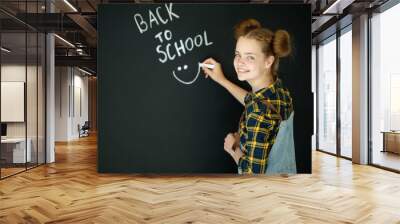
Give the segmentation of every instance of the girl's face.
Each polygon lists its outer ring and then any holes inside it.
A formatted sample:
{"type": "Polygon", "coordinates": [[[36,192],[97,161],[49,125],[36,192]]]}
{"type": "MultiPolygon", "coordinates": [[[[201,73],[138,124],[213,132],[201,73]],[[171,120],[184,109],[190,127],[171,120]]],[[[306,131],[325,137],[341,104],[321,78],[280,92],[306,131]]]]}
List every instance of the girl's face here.
{"type": "Polygon", "coordinates": [[[243,37],[239,37],[236,44],[236,48],[235,52],[234,63],[235,70],[238,76],[238,79],[242,81],[251,81],[259,78],[268,73],[268,72],[271,67],[273,60],[273,57],[267,57],[264,54],[261,49],[261,45],[258,41],[254,39],[250,39],[243,37]],[[272,58],[272,62],[271,63],[271,58],[272,58]]]}

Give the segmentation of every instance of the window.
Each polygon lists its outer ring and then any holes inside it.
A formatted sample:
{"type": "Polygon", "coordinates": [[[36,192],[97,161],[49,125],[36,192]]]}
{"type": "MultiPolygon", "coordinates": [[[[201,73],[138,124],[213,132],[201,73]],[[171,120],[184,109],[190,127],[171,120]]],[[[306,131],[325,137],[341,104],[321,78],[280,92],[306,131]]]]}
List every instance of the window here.
{"type": "Polygon", "coordinates": [[[328,152],[336,154],[336,88],[336,40],[336,36],[333,36],[324,43],[319,45],[318,52],[318,125],[318,149],[328,152]]]}
{"type": "Polygon", "coordinates": [[[345,29],[340,37],[340,145],[340,154],[345,157],[352,158],[352,34],[351,25],[345,29]]]}
{"type": "Polygon", "coordinates": [[[370,117],[371,121],[372,159],[373,164],[382,166],[393,169],[400,170],[400,155],[392,152],[400,148],[400,134],[392,131],[400,131],[400,64],[398,60],[398,52],[400,52],[400,33],[398,28],[398,21],[400,21],[400,3],[382,13],[373,15],[371,19],[371,85],[371,106],[370,117]]]}

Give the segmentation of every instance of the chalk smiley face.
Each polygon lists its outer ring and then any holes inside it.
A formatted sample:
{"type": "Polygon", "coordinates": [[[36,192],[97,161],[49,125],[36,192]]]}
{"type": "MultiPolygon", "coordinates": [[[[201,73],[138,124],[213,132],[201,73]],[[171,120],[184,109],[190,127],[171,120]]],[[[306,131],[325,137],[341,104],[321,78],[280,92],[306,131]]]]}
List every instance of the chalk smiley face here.
{"type": "Polygon", "coordinates": [[[197,79],[200,73],[200,66],[194,66],[192,67],[197,67],[197,71],[196,75],[191,79],[193,80],[185,81],[177,76],[177,72],[178,73],[180,77],[191,77],[186,73],[190,73],[190,71],[189,66],[185,64],[186,65],[180,66],[178,66],[175,73],[175,68],[172,72],[173,75],[176,80],[183,84],[189,85],[195,82],[197,79]],[[186,71],[188,72],[185,72],[186,71]],[[183,74],[184,73],[186,74],[183,74]]]}

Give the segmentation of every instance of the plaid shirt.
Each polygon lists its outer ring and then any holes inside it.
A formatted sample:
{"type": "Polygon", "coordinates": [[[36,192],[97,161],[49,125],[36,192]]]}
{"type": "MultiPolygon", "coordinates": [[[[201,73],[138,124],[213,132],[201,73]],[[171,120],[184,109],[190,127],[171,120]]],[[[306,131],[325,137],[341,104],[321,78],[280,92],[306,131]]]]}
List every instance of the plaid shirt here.
{"type": "Polygon", "coordinates": [[[293,110],[292,99],[288,90],[282,86],[282,82],[278,79],[275,83],[254,93],[248,93],[245,98],[245,109],[240,120],[239,126],[240,148],[245,154],[239,160],[238,165],[239,173],[245,173],[249,174],[256,173],[265,173],[267,166],[269,153],[275,141],[278,132],[281,119],[285,121],[293,110]],[[267,105],[272,104],[274,108],[267,105]],[[268,101],[268,103],[262,102],[263,101],[268,101]]]}

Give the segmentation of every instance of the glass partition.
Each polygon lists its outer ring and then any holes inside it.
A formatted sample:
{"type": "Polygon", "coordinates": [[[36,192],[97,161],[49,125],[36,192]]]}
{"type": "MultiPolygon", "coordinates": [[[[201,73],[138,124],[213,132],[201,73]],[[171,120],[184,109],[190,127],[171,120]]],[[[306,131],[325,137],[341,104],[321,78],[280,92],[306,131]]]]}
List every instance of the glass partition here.
{"type": "Polygon", "coordinates": [[[46,94],[45,87],[46,87],[45,82],[46,81],[45,76],[46,55],[45,48],[46,41],[44,33],[38,33],[38,63],[37,67],[38,71],[37,82],[37,103],[38,101],[37,110],[37,127],[38,131],[37,136],[37,142],[38,152],[37,161],[39,165],[45,163],[45,157],[46,159],[45,150],[45,98],[45,92],[46,94]]]}
{"type": "Polygon", "coordinates": [[[28,32],[27,35],[27,53],[28,51],[27,60],[27,83],[26,81],[27,89],[27,97],[26,101],[27,107],[26,106],[27,116],[27,138],[28,150],[30,147],[30,160],[27,164],[28,169],[37,165],[38,155],[37,151],[38,151],[37,137],[38,127],[37,123],[38,121],[37,117],[38,115],[38,104],[37,100],[38,96],[38,87],[37,89],[38,81],[38,50],[37,46],[38,38],[37,32],[28,32]]]}
{"type": "Polygon", "coordinates": [[[333,36],[319,45],[317,54],[318,54],[318,127],[318,149],[327,152],[336,154],[336,84],[336,36],[333,36]]]}
{"type": "Polygon", "coordinates": [[[371,107],[371,124],[370,128],[372,144],[372,164],[400,171],[400,102],[399,98],[400,94],[400,64],[398,61],[398,52],[400,52],[400,45],[398,41],[400,38],[400,34],[395,27],[398,27],[398,21],[400,21],[400,4],[397,5],[379,14],[375,14],[371,19],[371,27],[372,31],[371,62],[371,107]]]}
{"type": "Polygon", "coordinates": [[[340,37],[340,145],[340,151],[341,155],[348,158],[352,158],[352,31],[350,25],[344,32],[340,37]]]}
{"type": "MultiPolygon", "coordinates": [[[[1,97],[0,101],[1,121],[0,167],[0,177],[1,179],[37,166],[37,165],[45,163],[45,61],[46,57],[45,46],[45,35],[31,26],[15,18],[10,14],[6,14],[0,10],[0,44],[1,48],[0,65],[1,97]]],[[[14,9],[17,16],[24,15],[25,12],[32,13],[40,13],[44,12],[43,7],[45,1],[9,1],[5,2],[1,1],[0,6],[9,9],[14,9]]]]}
{"type": "Polygon", "coordinates": [[[27,69],[26,61],[27,57],[26,46],[26,32],[20,32],[18,33],[2,33],[1,36],[1,84],[1,121],[2,125],[1,154],[1,175],[4,177],[26,170],[26,162],[31,162],[31,152],[29,146],[27,151],[26,136],[26,106],[25,102],[26,96],[26,83],[27,69]]]}

